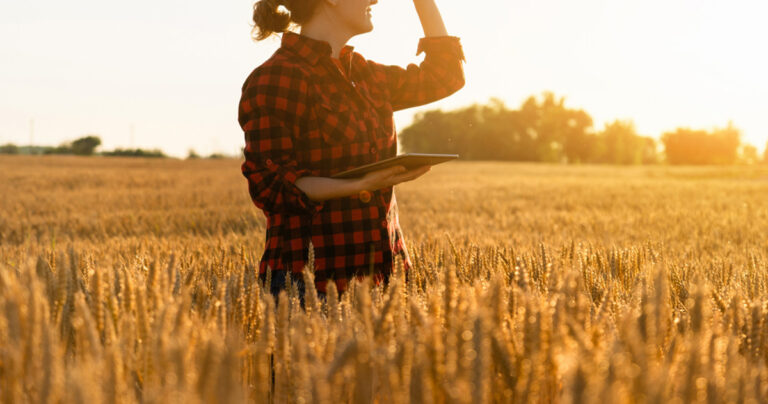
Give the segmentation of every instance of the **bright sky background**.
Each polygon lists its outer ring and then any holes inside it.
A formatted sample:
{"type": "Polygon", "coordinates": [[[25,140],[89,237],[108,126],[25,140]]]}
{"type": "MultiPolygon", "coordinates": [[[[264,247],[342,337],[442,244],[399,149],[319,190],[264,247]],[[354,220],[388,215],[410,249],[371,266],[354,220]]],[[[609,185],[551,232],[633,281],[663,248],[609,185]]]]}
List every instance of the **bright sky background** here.
{"type": "MultiPolygon", "coordinates": [[[[641,134],[656,136],[680,126],[707,129],[732,122],[744,132],[744,140],[763,149],[768,139],[768,55],[766,51],[768,2],[760,0],[437,0],[451,35],[461,36],[467,58],[465,88],[448,99],[421,108],[395,113],[399,129],[408,125],[415,111],[436,108],[450,109],[498,97],[514,108],[530,95],[549,90],[566,98],[566,106],[584,109],[594,117],[597,130],[614,119],[632,119],[641,134]]],[[[204,1],[196,0],[129,1],[81,0],[57,1],[8,0],[0,3],[0,143],[30,144],[30,121],[34,118],[34,144],[54,145],[92,133],[102,136],[104,150],[119,147],[160,148],[170,154],[183,157],[191,147],[203,155],[214,151],[236,154],[244,141],[235,117],[241,84],[249,72],[277,49],[278,38],[255,44],[249,39],[251,0],[204,1]]],[[[402,65],[421,60],[414,55],[421,28],[410,0],[381,0],[373,9],[375,31],[350,41],[365,57],[381,62],[402,65]]]]}

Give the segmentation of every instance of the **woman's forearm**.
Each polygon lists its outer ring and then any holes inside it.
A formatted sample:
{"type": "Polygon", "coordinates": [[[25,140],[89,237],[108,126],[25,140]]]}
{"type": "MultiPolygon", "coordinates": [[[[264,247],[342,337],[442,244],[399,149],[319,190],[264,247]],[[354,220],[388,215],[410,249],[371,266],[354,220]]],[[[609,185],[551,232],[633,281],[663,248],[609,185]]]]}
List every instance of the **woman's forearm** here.
{"type": "Polygon", "coordinates": [[[426,37],[437,36],[447,36],[448,34],[444,22],[437,6],[434,0],[413,0],[415,7],[423,28],[424,33],[426,37]]]}
{"type": "Polygon", "coordinates": [[[395,166],[371,172],[360,178],[352,179],[337,179],[326,177],[302,177],[296,180],[295,185],[311,199],[317,201],[323,201],[331,199],[340,198],[359,194],[364,191],[373,191],[384,188],[390,187],[403,182],[411,181],[421,176],[430,170],[430,166],[425,166],[408,170],[404,167],[400,166],[395,166]]]}
{"type": "Polygon", "coordinates": [[[362,189],[361,185],[359,180],[347,179],[337,179],[325,177],[302,177],[295,181],[295,185],[311,199],[317,201],[322,201],[354,195],[359,193],[362,189]]]}

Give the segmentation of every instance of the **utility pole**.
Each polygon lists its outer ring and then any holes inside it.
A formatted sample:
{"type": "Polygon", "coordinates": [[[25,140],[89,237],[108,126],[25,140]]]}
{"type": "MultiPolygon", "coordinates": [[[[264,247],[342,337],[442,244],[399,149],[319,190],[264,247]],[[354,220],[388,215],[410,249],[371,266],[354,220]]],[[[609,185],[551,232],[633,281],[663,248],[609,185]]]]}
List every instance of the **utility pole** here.
{"type": "Polygon", "coordinates": [[[34,144],[34,118],[31,118],[30,121],[30,146],[33,146],[34,144]]]}

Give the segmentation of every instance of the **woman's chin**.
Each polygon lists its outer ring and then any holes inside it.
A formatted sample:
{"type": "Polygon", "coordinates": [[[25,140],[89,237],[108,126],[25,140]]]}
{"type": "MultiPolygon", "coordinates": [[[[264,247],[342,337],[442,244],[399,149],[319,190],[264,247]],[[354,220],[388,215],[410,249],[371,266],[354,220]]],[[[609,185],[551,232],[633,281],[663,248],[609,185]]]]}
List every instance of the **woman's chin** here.
{"type": "Polygon", "coordinates": [[[373,30],[374,26],[373,23],[372,16],[369,12],[367,15],[366,13],[366,17],[364,25],[365,26],[367,27],[367,31],[364,32],[369,32],[373,30]]]}
{"type": "Polygon", "coordinates": [[[367,33],[372,31],[374,27],[372,23],[369,20],[369,22],[361,26],[360,27],[359,32],[360,34],[367,33]]]}

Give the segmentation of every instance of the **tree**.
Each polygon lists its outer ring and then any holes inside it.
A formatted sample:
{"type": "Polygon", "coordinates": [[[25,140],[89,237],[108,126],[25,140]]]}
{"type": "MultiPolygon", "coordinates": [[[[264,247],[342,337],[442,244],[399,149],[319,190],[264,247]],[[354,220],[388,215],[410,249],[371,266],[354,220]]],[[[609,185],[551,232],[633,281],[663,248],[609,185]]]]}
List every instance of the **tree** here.
{"type": "Polygon", "coordinates": [[[570,162],[587,162],[590,158],[591,150],[594,140],[590,130],[593,124],[592,118],[585,111],[566,108],[564,104],[565,98],[556,99],[552,93],[546,93],[540,105],[540,112],[539,121],[531,126],[540,137],[539,150],[542,161],[560,161],[564,158],[570,162]]]}
{"type": "Polygon", "coordinates": [[[19,154],[19,147],[14,144],[9,143],[4,145],[0,146],[0,154],[19,154]]]}
{"type": "Polygon", "coordinates": [[[90,135],[74,140],[71,144],[71,149],[74,155],[93,155],[97,147],[101,146],[101,140],[98,136],[90,135]]]}
{"type": "Polygon", "coordinates": [[[656,162],[656,144],[655,140],[649,137],[643,137],[638,135],[633,122],[617,120],[607,125],[597,136],[597,145],[595,148],[595,162],[613,164],[651,164],[656,162]]]}
{"type": "Polygon", "coordinates": [[[642,151],[642,164],[657,164],[660,162],[659,158],[657,141],[651,137],[640,137],[643,141],[642,151]]]}
{"type": "Polygon", "coordinates": [[[565,108],[563,98],[556,98],[552,93],[545,93],[541,98],[529,97],[518,110],[510,110],[499,99],[492,99],[488,105],[474,105],[457,110],[447,112],[435,110],[417,114],[412,125],[404,129],[400,134],[401,145],[407,152],[456,153],[467,159],[476,160],[502,160],[559,162],[564,159],[575,162],[589,160],[594,136],[590,134],[592,119],[585,111],[565,108]]]}
{"type": "Polygon", "coordinates": [[[69,155],[73,154],[71,143],[62,143],[60,146],[45,148],[42,153],[48,155],[50,154],[63,155],[69,155]]]}
{"type": "Polygon", "coordinates": [[[564,158],[572,162],[585,161],[589,159],[588,149],[583,146],[590,143],[589,132],[593,124],[592,118],[582,110],[576,110],[565,107],[565,97],[557,98],[552,92],[544,92],[540,101],[532,96],[527,99],[520,108],[523,123],[527,129],[535,138],[535,151],[538,161],[558,162],[564,158]]]}
{"type": "Polygon", "coordinates": [[[671,164],[733,164],[737,161],[741,135],[739,130],[730,123],[727,127],[721,129],[715,128],[711,133],[704,130],[693,130],[686,128],[679,128],[674,132],[665,133],[661,138],[664,144],[667,161],[671,164]]]}
{"type": "Polygon", "coordinates": [[[105,151],[101,153],[103,156],[114,157],[134,157],[157,158],[163,158],[167,156],[160,150],[158,149],[147,150],[141,149],[123,149],[119,148],[112,151],[105,151]]]}
{"type": "Polygon", "coordinates": [[[768,164],[768,143],[767,141],[765,148],[763,156],[763,162],[767,164],[768,164]]]}
{"type": "Polygon", "coordinates": [[[759,162],[759,158],[758,151],[756,147],[750,144],[746,144],[742,146],[740,156],[740,161],[745,164],[754,164],[759,162]]]}
{"type": "Polygon", "coordinates": [[[480,124],[480,119],[478,115],[478,107],[474,105],[465,108],[447,113],[440,110],[427,111],[416,115],[414,123],[402,131],[400,138],[404,149],[410,152],[443,153],[458,153],[464,158],[473,159],[478,149],[473,145],[474,131],[480,124]]]}

